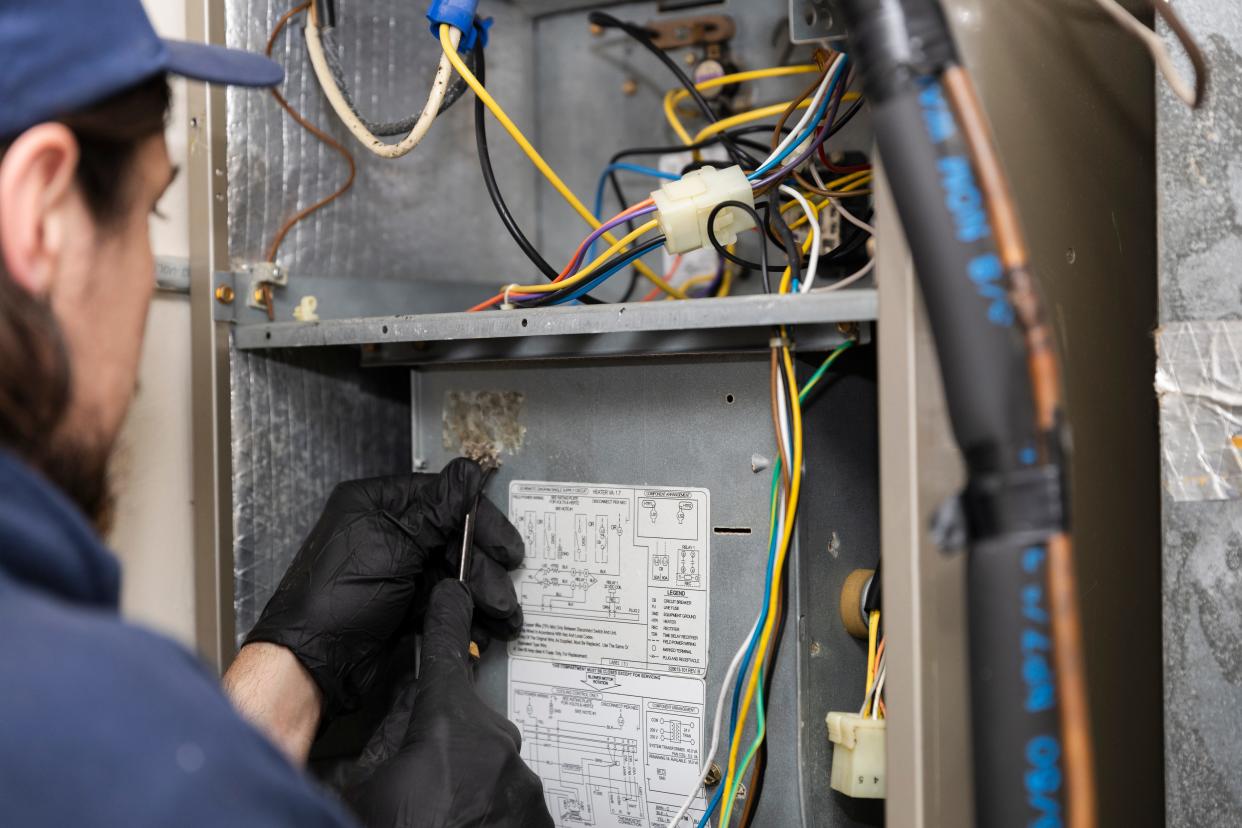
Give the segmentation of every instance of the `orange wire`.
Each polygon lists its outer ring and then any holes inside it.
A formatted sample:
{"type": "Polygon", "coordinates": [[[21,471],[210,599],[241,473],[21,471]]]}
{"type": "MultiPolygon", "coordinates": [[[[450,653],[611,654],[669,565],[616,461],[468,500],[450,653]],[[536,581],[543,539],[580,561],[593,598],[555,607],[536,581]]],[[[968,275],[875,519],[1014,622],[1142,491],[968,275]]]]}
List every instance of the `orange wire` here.
{"type": "MultiPolygon", "coordinates": [[[[683,260],[683,254],[678,254],[674,259],[664,277],[666,282],[670,282],[679,270],[683,260]]],[[[642,301],[646,302],[655,299],[661,292],[661,288],[655,286],[648,294],[643,297],[642,301]]]]}
{"type": "MultiPolygon", "coordinates": [[[[585,238],[575,251],[565,267],[552,282],[557,283],[568,277],[573,264],[579,257],[586,245],[585,238]]],[[[466,312],[477,312],[491,307],[505,298],[505,294],[502,292],[470,308],[466,312]]],[[[609,220],[610,222],[628,215],[653,203],[652,199],[648,198],[625,209],[609,220]]],[[[509,297],[529,295],[514,290],[509,292],[509,297]]]]}
{"type": "MultiPolygon", "coordinates": [[[[274,262],[280,246],[288,234],[295,225],[316,211],[324,207],[344,194],[353,185],[356,175],[356,165],[353,157],[346,148],[322,130],[318,128],[292,107],[274,87],[270,93],[293,120],[323,143],[340,154],[348,164],[349,172],[347,179],[336,191],[294,214],[277,231],[268,249],[267,258],[268,262],[274,262]]],[[[269,37],[264,53],[270,58],[275,42],[293,16],[310,8],[312,2],[306,2],[291,9],[278,19],[269,37]]],[[[269,318],[271,313],[269,296],[269,318]]]]}

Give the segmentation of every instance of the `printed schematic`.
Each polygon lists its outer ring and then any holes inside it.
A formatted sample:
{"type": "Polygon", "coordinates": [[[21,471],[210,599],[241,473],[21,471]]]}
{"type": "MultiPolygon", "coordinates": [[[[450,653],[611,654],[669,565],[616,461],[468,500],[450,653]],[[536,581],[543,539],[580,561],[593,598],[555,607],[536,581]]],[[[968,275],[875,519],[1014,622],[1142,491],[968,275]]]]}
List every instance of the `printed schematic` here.
{"type": "Polygon", "coordinates": [[[705,674],[708,642],[709,496],[705,489],[665,489],[611,485],[513,481],[510,486],[509,515],[526,542],[526,560],[513,574],[526,619],[522,635],[509,645],[511,656],[565,662],[632,667],[698,675],[705,674]]]}
{"type": "MultiPolygon", "coordinates": [[[[509,670],[509,716],[522,732],[522,758],[543,780],[546,802],[558,828],[664,828],[696,781],[700,760],[705,687],[703,679],[511,658],[509,670]]],[[[706,806],[700,795],[681,825],[694,826],[706,806]]]]}

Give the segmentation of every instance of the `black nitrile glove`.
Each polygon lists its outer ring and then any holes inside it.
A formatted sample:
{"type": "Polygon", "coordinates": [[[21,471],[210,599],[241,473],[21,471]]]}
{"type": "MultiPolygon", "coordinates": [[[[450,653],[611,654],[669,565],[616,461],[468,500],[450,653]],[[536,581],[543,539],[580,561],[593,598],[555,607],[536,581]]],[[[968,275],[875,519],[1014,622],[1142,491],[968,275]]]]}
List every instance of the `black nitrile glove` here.
{"type": "Polygon", "coordinates": [[[543,796],[542,782],[520,758],[521,736],[513,724],[482,702],[474,691],[468,651],[473,604],[469,594],[458,582],[444,581],[434,588],[427,611],[419,676],[403,690],[388,718],[377,732],[360,762],[370,774],[348,790],[345,797],[366,825],[378,828],[551,828],[554,824],[543,796]]]}
{"type": "MultiPolygon", "coordinates": [[[[412,474],[345,482],[333,489],[324,510],[245,642],[270,642],[289,648],[311,675],[323,693],[328,718],[353,709],[387,669],[387,661],[400,635],[414,629],[423,615],[430,590],[440,578],[456,577],[464,519],[485,480],[481,468],[471,460],[454,459],[438,474],[412,474]]],[[[478,609],[476,640],[482,647],[491,638],[511,639],[522,627],[522,615],[508,570],[520,565],[525,553],[520,534],[488,499],[479,500],[469,581],[478,609]]]]}

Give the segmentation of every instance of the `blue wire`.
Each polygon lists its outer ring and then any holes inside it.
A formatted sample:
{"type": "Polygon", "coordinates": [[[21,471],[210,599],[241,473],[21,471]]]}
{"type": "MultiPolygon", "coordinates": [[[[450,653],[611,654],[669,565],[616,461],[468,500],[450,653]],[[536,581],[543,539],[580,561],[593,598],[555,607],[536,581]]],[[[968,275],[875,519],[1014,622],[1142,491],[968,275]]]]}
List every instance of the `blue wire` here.
{"type": "MultiPolygon", "coordinates": [[[[679,176],[673,173],[669,173],[655,168],[624,162],[616,162],[605,167],[599,178],[595,194],[593,214],[599,219],[602,213],[605,190],[609,174],[616,171],[625,171],[632,172],[666,180],[678,180],[679,176]]],[[[587,255],[588,259],[594,256],[598,240],[591,245],[587,255]]]]}
{"type": "MultiPolygon", "coordinates": [[[[765,578],[764,598],[759,619],[750,638],[745,656],[737,674],[732,700],[730,732],[734,733],[739,713],[740,698],[745,676],[751,663],[761,629],[766,622],[777,547],[780,538],[773,529],[765,578]]],[[[703,828],[716,809],[723,795],[727,780],[722,779],[716,792],[699,822],[696,828],[703,828]]],[[[732,753],[733,739],[731,735],[727,756],[732,753]]]]}
{"type": "Polygon", "coordinates": [[[639,250],[609,268],[572,292],[568,295],[552,304],[564,304],[575,300],[587,293],[603,282],[640,258],[659,249],[655,247],[648,250],[639,250]]]}
{"type": "Polygon", "coordinates": [[[834,74],[816,111],[815,115],[811,118],[801,134],[796,138],[778,155],[766,162],[759,168],[747,176],[749,180],[753,180],[765,174],[776,166],[787,157],[811,135],[825,116],[836,86],[843,75],[846,66],[849,58],[843,59],[838,69],[834,74]]]}

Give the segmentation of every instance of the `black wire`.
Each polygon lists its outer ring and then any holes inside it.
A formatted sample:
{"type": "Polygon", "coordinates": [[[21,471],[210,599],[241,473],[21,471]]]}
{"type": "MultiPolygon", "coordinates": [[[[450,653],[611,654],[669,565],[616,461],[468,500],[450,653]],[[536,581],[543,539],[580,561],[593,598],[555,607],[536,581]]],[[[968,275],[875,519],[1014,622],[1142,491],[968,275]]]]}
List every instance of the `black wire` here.
{"type": "MultiPolygon", "coordinates": [[[[720,243],[715,232],[715,220],[720,211],[727,207],[739,209],[751,216],[756,226],[761,226],[762,220],[757,211],[751,206],[739,201],[725,201],[716,205],[709,214],[707,220],[707,230],[709,239],[717,251],[728,258],[730,255],[720,243]]],[[[765,235],[760,249],[761,255],[761,270],[765,293],[772,293],[768,272],[773,269],[782,270],[784,268],[773,268],[769,265],[768,252],[768,241],[765,235]]]]}
{"type": "MultiPolygon", "coordinates": [[[[596,11],[590,13],[588,17],[589,22],[602,27],[619,29],[637,41],[660,60],[686,89],[709,123],[714,123],[719,120],[717,115],[692,81],[678,64],[663,50],[656,45],[649,31],[643,27],[623,21],[605,12],[596,11]]],[[[729,136],[723,136],[721,142],[734,160],[740,165],[748,165],[752,169],[758,165],[756,160],[743,151],[729,136]]]]}
{"type": "MultiPolygon", "coordinates": [[[[476,95],[474,105],[475,134],[477,151],[483,178],[489,196],[502,222],[514,241],[537,269],[552,282],[559,276],[559,272],[541,255],[521,229],[502,196],[491,161],[486,130],[486,115],[482,100],[476,95]]],[[[477,76],[481,85],[485,83],[486,74],[484,52],[480,38],[475,45],[474,50],[477,76]]],[[[582,296],[582,302],[595,305],[599,300],[589,296],[582,296]]]]}
{"type": "MultiPolygon", "coordinates": [[[[673,145],[632,148],[616,152],[609,161],[609,167],[622,159],[634,155],[665,154],[700,149],[720,142],[723,137],[719,134],[688,145],[673,145]]],[[[771,133],[771,128],[765,125],[755,125],[726,131],[737,143],[751,146],[762,152],[768,152],[770,148],[758,142],[745,139],[744,135],[760,132],[771,133]]],[[[609,183],[619,204],[623,209],[629,202],[622,188],[616,170],[611,170],[608,175],[609,183]]],[[[631,300],[638,287],[640,274],[636,268],[631,271],[630,282],[620,301],[626,302],[631,300]]],[[[629,220],[626,225],[631,233],[635,227],[634,220],[629,220]]],[[[792,128],[784,127],[782,133],[790,132],[792,128]]]]}
{"type": "MultiPolygon", "coordinates": [[[[615,254],[599,266],[586,281],[589,281],[618,263],[638,253],[643,256],[665,243],[664,235],[659,235],[632,250],[622,250],[615,254]]],[[[571,294],[581,287],[578,283],[569,287],[547,294],[535,301],[528,303],[523,303],[520,307],[540,307],[553,304],[557,301],[571,294]]],[[[585,300],[587,296],[581,296],[579,300],[585,300]]]]}
{"type": "Polygon", "coordinates": [[[796,240],[778,206],[777,209],[768,211],[770,215],[775,217],[773,222],[777,233],[780,237],[786,254],[787,263],[790,273],[790,284],[801,284],[801,253],[796,240]]]}
{"type": "MultiPolygon", "coordinates": [[[[850,224],[853,234],[849,242],[843,242],[834,249],[823,254],[819,258],[819,266],[835,264],[844,260],[864,244],[869,234],[865,231],[850,224]]],[[[708,231],[708,237],[713,246],[720,255],[731,262],[752,271],[759,270],[762,265],[729,252],[716,238],[713,232],[713,228],[709,224],[708,231]]],[[[768,265],[769,272],[782,272],[785,267],[776,265],[768,265]]],[[[865,221],[870,217],[872,211],[868,210],[863,213],[861,217],[865,221]]]]}
{"type": "MultiPolygon", "coordinates": [[[[364,126],[375,135],[386,137],[406,134],[411,131],[421,116],[421,110],[397,121],[385,122],[373,122],[360,113],[350,91],[345,71],[340,59],[339,46],[335,41],[334,23],[321,27],[321,43],[326,62],[341,95],[350,109],[364,126]]],[[[442,114],[461,98],[467,89],[465,79],[455,73],[453,79],[437,111],[437,115],[442,114]]],[[[468,68],[472,62],[473,51],[464,57],[468,68]]],[[[333,7],[328,13],[336,15],[333,7]]]]}

